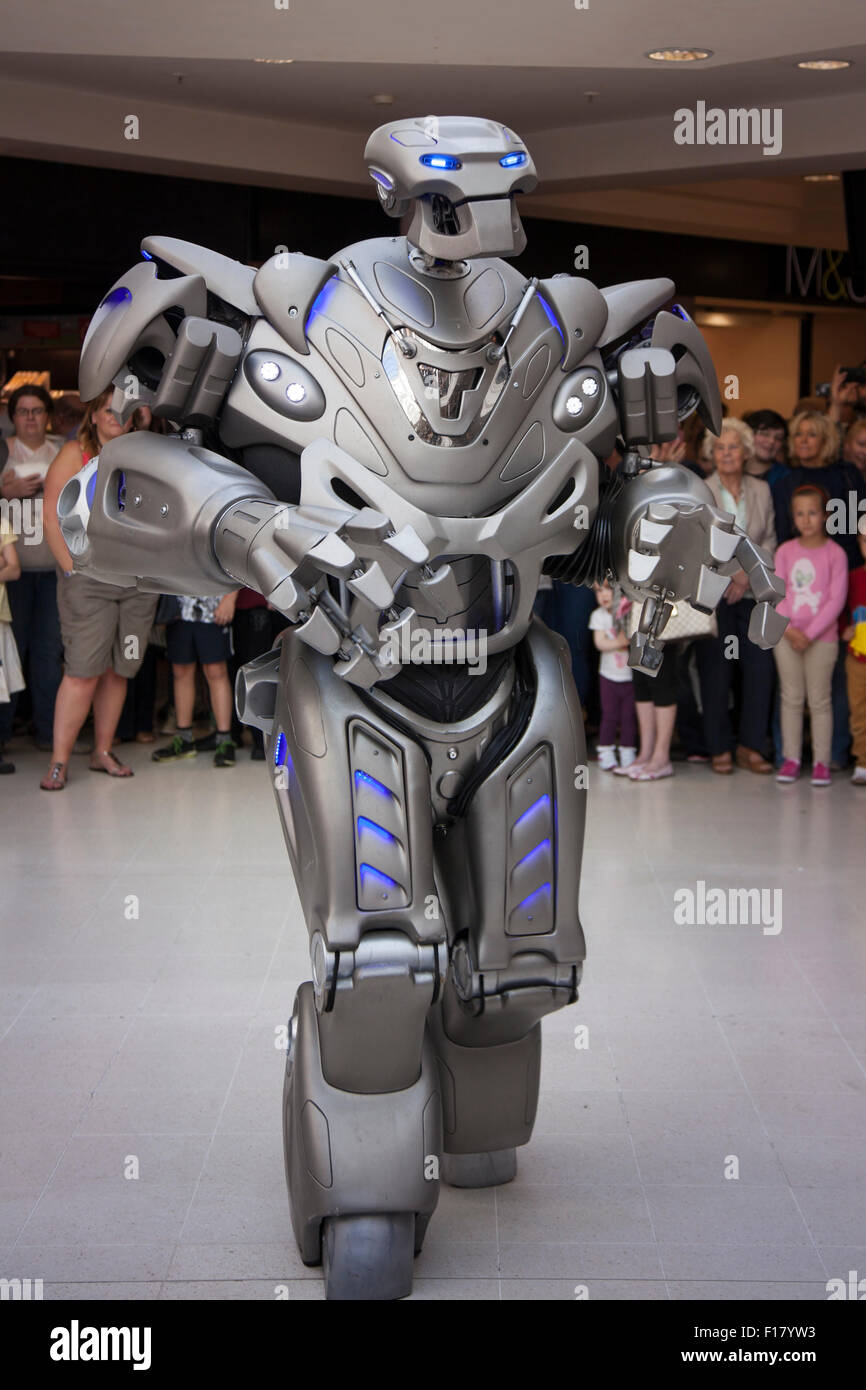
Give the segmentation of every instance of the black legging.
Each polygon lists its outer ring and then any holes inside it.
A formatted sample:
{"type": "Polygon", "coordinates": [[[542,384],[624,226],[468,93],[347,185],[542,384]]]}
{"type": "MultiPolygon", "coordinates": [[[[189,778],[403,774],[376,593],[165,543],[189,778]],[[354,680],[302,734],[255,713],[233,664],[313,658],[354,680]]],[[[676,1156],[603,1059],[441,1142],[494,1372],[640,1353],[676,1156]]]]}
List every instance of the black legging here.
{"type": "Polygon", "coordinates": [[[679,665],[679,644],[667,642],[664,646],[664,653],[662,663],[657,675],[653,678],[638,670],[633,670],[633,684],[636,703],[651,703],[657,707],[665,707],[677,704],[677,696],[679,665]]]}

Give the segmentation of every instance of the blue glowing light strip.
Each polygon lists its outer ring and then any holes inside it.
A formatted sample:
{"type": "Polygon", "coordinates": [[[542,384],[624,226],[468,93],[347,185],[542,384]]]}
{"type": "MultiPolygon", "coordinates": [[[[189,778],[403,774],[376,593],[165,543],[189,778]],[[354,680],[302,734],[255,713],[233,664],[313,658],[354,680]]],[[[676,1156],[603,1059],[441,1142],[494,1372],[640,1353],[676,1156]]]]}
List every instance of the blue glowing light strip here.
{"type": "Polygon", "coordinates": [[[529,861],[535,856],[540,854],[542,851],[549,850],[551,846],[551,842],[549,838],[545,838],[522,858],[518,862],[515,866],[515,870],[529,861]]]}
{"type": "Polygon", "coordinates": [[[364,771],[356,770],[354,775],[357,788],[363,785],[368,786],[380,794],[393,800],[393,793],[383,784],[364,771]]]}
{"type": "Polygon", "coordinates": [[[518,904],[518,910],[533,905],[534,901],[543,895],[549,895],[551,891],[551,886],[550,882],[546,882],[518,904]]]}
{"type": "Polygon", "coordinates": [[[513,825],[515,830],[543,804],[549,807],[550,803],[550,798],[549,794],[543,794],[523,813],[513,825]]]}
{"type": "Polygon", "coordinates": [[[556,330],[564,344],[565,338],[559,323],[550,306],[543,296],[536,293],[536,298],[541,305],[550,322],[556,330]]]}
{"type": "Polygon", "coordinates": [[[363,886],[368,878],[372,878],[376,882],[385,887],[397,889],[399,886],[395,880],[368,864],[362,863],[360,866],[360,877],[363,886]]]}
{"type": "Polygon", "coordinates": [[[305,332],[315,317],[324,312],[326,305],[338,282],[336,271],[323,285],[310,308],[305,324],[305,332]]]}
{"type": "Polygon", "coordinates": [[[505,168],[521,166],[527,162],[527,156],[525,152],[514,152],[501,157],[499,161],[500,165],[505,168]]]}
{"type": "Polygon", "coordinates": [[[364,816],[357,817],[357,825],[359,832],[366,831],[389,843],[395,842],[397,837],[383,827],[364,816]]]}

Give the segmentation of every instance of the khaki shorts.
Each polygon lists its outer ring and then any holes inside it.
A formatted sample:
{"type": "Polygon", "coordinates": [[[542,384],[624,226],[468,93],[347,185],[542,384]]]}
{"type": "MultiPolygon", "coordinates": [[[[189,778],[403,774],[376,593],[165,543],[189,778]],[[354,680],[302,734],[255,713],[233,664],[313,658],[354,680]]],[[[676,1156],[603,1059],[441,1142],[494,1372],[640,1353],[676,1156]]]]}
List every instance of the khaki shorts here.
{"type": "Polygon", "coordinates": [[[121,677],[132,678],[136,674],[144,657],[159,595],[144,594],[134,589],[102,583],[84,574],[76,573],[68,577],[58,572],[57,599],[64,650],[64,668],[67,675],[84,679],[96,677],[112,668],[121,677]]]}

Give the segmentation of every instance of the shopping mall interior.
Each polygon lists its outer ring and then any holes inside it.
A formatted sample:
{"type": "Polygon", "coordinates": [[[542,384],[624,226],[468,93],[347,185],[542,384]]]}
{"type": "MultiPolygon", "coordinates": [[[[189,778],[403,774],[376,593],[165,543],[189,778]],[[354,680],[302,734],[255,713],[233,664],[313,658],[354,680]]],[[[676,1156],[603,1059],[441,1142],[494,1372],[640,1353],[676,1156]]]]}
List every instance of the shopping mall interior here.
{"type": "MultiPolygon", "coordinates": [[[[826,1301],[832,1280],[866,1269],[866,149],[866,12],[857,0],[624,3],[439,4],[162,0],[138,7],[53,0],[6,12],[0,61],[0,488],[0,1198],[0,1280],[42,1279],[45,1299],[193,1301],[402,1297],[437,1300],[826,1301]],[[439,229],[495,195],[406,194],[403,221],[388,220],[393,175],[369,176],[366,140],[385,124],[440,152],[424,174],[474,177],[481,147],[528,150],[539,186],[510,192],[527,240],[493,251],[509,261],[499,320],[430,348],[439,435],[418,405],[403,452],[457,440],[447,378],[463,402],[477,387],[476,357],[510,372],[527,326],[564,355],[538,368],[541,395],[582,362],[551,306],[566,275],[599,288],[653,281],[615,333],[612,294],[585,361],[609,404],[627,379],[619,353],[665,357],[660,322],[698,329],[712,358],[704,381],[687,345],[665,354],[678,387],[672,429],[641,435],[615,423],[597,455],[599,510],[668,469],[726,542],[735,522],[748,547],[708,553],[718,617],[668,590],[690,629],[664,641],[665,688],[625,661],[642,639],[633,559],[579,572],[490,559],[493,638],[514,619],[526,572],[535,577],[517,647],[491,642],[486,677],[515,685],[470,749],[469,727],[481,707],[436,674],[435,695],[385,698],[332,675],[361,631],[338,604],[366,571],[334,559],[306,607],[273,559],[226,570],[209,549],[200,592],[179,577],[195,546],[155,526],[122,557],[96,510],[111,458],[187,460],[152,477],[199,538],[208,502],[193,459],[210,451],[253,473],[253,434],[217,432],[218,413],[170,411],[160,382],[185,313],[235,350],[220,391],[238,392],[258,342],[322,396],[322,437],[348,451],[357,436],[375,505],[344,482],[341,505],[382,521],[372,553],[423,508],[424,472],[410,473],[398,519],[383,512],[398,473],[370,415],[347,434],[315,378],[346,389],[379,324],[383,370],[412,336],[378,273],[357,290],[367,239],[405,237],[416,197],[439,229]],[[375,1268],[358,1296],[339,1292],[353,1225],[396,1209],[366,1196],[377,1145],[359,1120],[354,1150],[336,1116],[404,1113],[430,1067],[436,1077],[417,1150],[435,1211],[404,1289],[375,1268]],[[280,256],[368,308],[369,326],[326,318],[246,343],[290,296],[256,290],[280,256]],[[199,285],[184,311],[163,295],[138,352],[112,357],[96,317],[141,274],[142,240],[155,278],[199,285]],[[400,820],[371,823],[354,759],[361,726],[412,790],[446,759],[400,820]],[[557,800],[545,837],[514,866],[493,843],[529,845],[511,824],[512,783],[483,775],[521,776],[541,749],[551,781],[522,817],[557,800]],[[514,1097],[494,1065],[470,1105],[446,1050],[479,1055],[522,1049],[526,1103],[515,1140],[505,1118],[514,1097]],[[350,1084],[344,1051],[401,1054],[409,1025],[396,977],[434,990],[414,1043],[420,1063],[350,1084]],[[515,740],[542,715],[524,631],[552,630],[562,676],[535,751],[515,740]],[[302,1114],[283,1134],[313,1050],[292,1001],[312,977],[323,1065],[302,1114]],[[411,878],[361,862],[364,833],[411,860],[411,878]],[[76,551],[66,497],[90,467],[89,525],[76,551]],[[303,661],[294,628],[314,610],[335,637],[303,661]],[[410,905],[365,918],[365,870],[410,905]],[[384,963],[373,985],[362,961],[396,937],[423,965],[384,963]],[[298,1245],[301,1202],[313,1201],[325,1257],[298,1245]],[[490,1111],[490,1143],[460,1141],[467,1108],[490,1111]],[[791,624],[774,646],[752,642],[761,608],[791,624]],[[550,919],[519,934],[514,918],[541,894],[550,919]],[[130,362],[148,387],[133,415],[122,404],[130,362]],[[319,350],[318,330],[340,338],[347,377],[319,350]],[[39,560],[25,521],[37,500],[47,548],[39,560]],[[237,674],[277,656],[270,686],[237,674]],[[536,1122],[531,1058],[542,1035],[536,1122]],[[549,865],[520,898],[536,853],[549,865]],[[437,944],[429,895],[445,905],[437,944]],[[291,1148],[293,1231],[283,1145],[291,1148]]],[[[315,428],[294,426],[284,402],[260,436],[317,504],[315,428]]],[[[449,503],[440,484],[431,511],[452,535],[494,534],[498,492],[449,503]]],[[[432,303],[471,262],[420,249],[399,275],[432,303]]],[[[427,584],[480,558],[433,543],[415,552],[415,609],[427,584]]],[[[624,544],[623,556],[671,527],[670,495],[624,544]]],[[[246,494],[264,508],[297,502],[263,471],[246,494]]],[[[129,465],[112,515],[130,528],[139,475],[129,465]]],[[[535,425],[527,367],[524,422],[565,442],[576,420],[535,425]]],[[[445,447],[455,500],[476,463],[445,447]]],[[[475,596],[437,611],[439,621],[482,611],[475,596]]],[[[405,614],[396,583],[377,611],[405,614]]],[[[520,477],[542,478],[545,444],[520,477]]],[[[354,554],[331,526],[328,555],[354,554]]]]}

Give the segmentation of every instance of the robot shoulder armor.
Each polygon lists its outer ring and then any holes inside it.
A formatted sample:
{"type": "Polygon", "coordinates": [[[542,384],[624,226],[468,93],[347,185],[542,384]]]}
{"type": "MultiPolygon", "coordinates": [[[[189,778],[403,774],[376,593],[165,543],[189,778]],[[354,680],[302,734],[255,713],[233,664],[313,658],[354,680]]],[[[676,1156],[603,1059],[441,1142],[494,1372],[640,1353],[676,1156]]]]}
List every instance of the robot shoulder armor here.
{"type": "Polygon", "coordinates": [[[631,329],[639,325],[671,299],[675,291],[674,282],[665,277],[625,282],[604,288],[600,292],[607,306],[607,321],[603,337],[599,341],[599,346],[605,346],[621,337],[631,329]]]}
{"type": "Polygon", "coordinates": [[[163,315],[167,309],[180,305],[186,316],[201,317],[207,313],[207,284],[201,275],[193,274],[167,279],[158,278],[156,265],[151,261],[141,261],[133,267],[116,282],[104,297],[90,322],[82,347],[79,366],[79,384],[82,400],[93,400],[108,387],[136,350],[142,347],[156,348],[167,359],[175,348],[175,332],[163,315]]]}
{"type": "Polygon", "coordinates": [[[254,276],[253,291],[259,310],[280,333],[295,351],[305,355],[309,353],[305,335],[305,325],[312,305],[326,282],[338,272],[336,264],[296,252],[280,251],[263,265],[254,276]]]}
{"type": "Polygon", "coordinates": [[[213,250],[177,238],[149,235],[141,244],[143,252],[189,275],[199,275],[205,280],[208,290],[247,316],[257,316],[259,312],[253,293],[253,283],[256,273],[253,268],[213,250]]]}
{"type": "Polygon", "coordinates": [[[539,282],[538,293],[548,305],[561,326],[565,342],[565,355],[561,365],[562,371],[570,371],[600,339],[607,323],[608,309],[601,291],[588,279],[567,275],[560,275],[539,282]]]}

